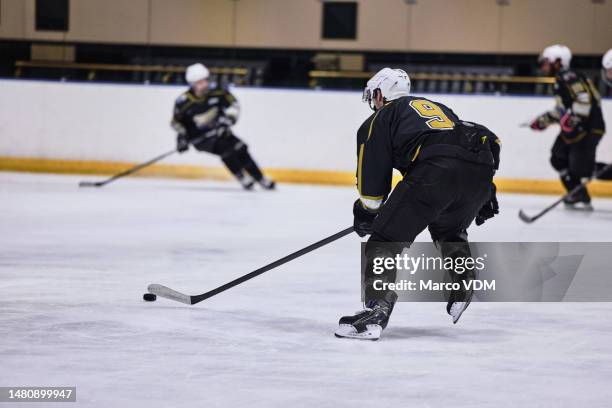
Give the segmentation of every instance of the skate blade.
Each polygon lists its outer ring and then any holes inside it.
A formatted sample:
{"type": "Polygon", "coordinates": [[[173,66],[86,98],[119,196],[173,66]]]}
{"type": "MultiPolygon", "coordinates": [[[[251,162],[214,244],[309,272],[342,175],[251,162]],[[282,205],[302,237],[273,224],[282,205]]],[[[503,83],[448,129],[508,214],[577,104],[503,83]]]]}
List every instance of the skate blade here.
{"type": "Polygon", "coordinates": [[[335,333],[334,333],[336,337],[341,338],[345,338],[361,340],[366,340],[375,341],[379,339],[381,335],[382,331],[382,327],[379,325],[367,325],[365,331],[360,333],[351,325],[341,325],[335,333]]]}
{"type": "Polygon", "coordinates": [[[463,312],[467,309],[468,303],[466,302],[454,302],[451,307],[450,312],[451,317],[454,325],[455,324],[456,324],[460,318],[463,312]]]}

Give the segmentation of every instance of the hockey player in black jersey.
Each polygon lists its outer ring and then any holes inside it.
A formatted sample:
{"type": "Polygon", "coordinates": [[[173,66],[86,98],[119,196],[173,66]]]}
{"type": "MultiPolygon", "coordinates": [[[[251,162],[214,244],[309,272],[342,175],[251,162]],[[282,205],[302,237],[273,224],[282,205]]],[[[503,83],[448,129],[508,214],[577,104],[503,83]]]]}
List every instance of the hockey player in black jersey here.
{"type": "MultiPolygon", "coordinates": [[[[499,212],[492,179],[499,162],[500,143],[497,137],[484,126],[460,120],[452,110],[442,104],[421,97],[409,96],[410,80],[404,70],[384,68],[368,81],[363,97],[375,111],[360,127],[357,134],[357,187],[360,196],[353,205],[355,231],[361,236],[371,235],[366,245],[365,296],[365,309],[353,316],[345,316],[340,319],[336,337],[376,340],[386,326],[397,298],[395,291],[375,291],[370,283],[374,277],[372,261],[375,257],[394,255],[388,253],[390,245],[396,245],[398,254],[402,247],[409,246],[420,232],[428,228],[433,241],[438,244],[443,255],[455,255],[470,256],[466,230],[475,218],[478,226],[499,212]],[[403,178],[391,193],[393,168],[403,173],[403,178]]],[[[447,305],[447,312],[455,323],[469,304],[472,293],[463,289],[451,292],[447,305]]],[[[461,274],[450,271],[453,282],[463,282],[474,278],[472,271],[461,274]]],[[[383,278],[390,282],[395,280],[395,273],[391,272],[383,278]]]]}
{"type": "Polygon", "coordinates": [[[188,150],[191,142],[198,151],[205,151],[219,156],[230,171],[238,180],[245,189],[252,189],[256,181],[265,189],[274,189],[275,183],[263,175],[260,169],[250,155],[246,144],[234,135],[231,128],[237,121],[239,113],[239,105],[235,97],[228,91],[224,89],[209,89],[209,71],[203,64],[195,64],[188,67],[186,73],[186,80],[190,84],[190,88],[176,99],[171,125],[177,132],[177,150],[182,153],[188,150]]]}
{"type": "MultiPolygon", "coordinates": [[[[556,101],[556,106],[550,111],[544,113],[536,118],[531,124],[531,128],[538,131],[546,129],[551,124],[556,123],[560,124],[560,132],[555,141],[552,148],[550,161],[552,166],[559,173],[561,181],[567,191],[571,191],[581,183],[581,179],[591,177],[596,167],[596,148],[605,132],[605,128],[599,94],[590,79],[569,69],[572,55],[568,47],[561,45],[554,45],[546,48],[540,56],[540,60],[542,72],[546,75],[555,77],[554,89],[556,101]]],[[[586,188],[582,188],[575,194],[567,198],[564,202],[566,207],[587,210],[592,210],[590,195],[586,188]]]]}

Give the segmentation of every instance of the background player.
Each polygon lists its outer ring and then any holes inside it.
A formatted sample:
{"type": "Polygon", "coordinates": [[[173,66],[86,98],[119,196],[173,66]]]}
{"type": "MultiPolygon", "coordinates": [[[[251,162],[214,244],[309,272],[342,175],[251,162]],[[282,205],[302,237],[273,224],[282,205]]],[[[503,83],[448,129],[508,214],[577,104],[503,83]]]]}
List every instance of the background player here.
{"type": "Polygon", "coordinates": [[[274,189],[275,183],[264,176],[259,168],[248,152],[247,145],[232,133],[231,128],[237,121],[240,109],[236,98],[228,91],[224,89],[209,89],[209,70],[203,65],[198,63],[188,67],[186,71],[186,80],[191,87],[176,99],[173,117],[171,124],[178,134],[177,139],[177,149],[180,153],[187,151],[191,142],[198,151],[205,151],[219,156],[230,171],[238,180],[245,189],[252,189],[256,180],[264,189],[274,189]]]}
{"type": "MultiPolygon", "coordinates": [[[[443,255],[451,255],[449,251],[460,249],[453,255],[470,256],[467,241],[467,229],[475,218],[478,225],[499,212],[492,178],[499,164],[500,143],[496,136],[483,126],[460,120],[452,110],[441,104],[421,97],[409,96],[410,80],[404,70],[384,68],[368,81],[363,97],[375,111],[360,127],[357,134],[357,150],[358,156],[357,185],[360,196],[354,203],[354,229],[360,236],[371,235],[366,246],[365,297],[366,308],[355,315],[341,317],[336,337],[376,340],[386,326],[397,298],[395,291],[371,291],[372,258],[389,255],[389,243],[399,243],[398,252],[427,227],[430,231],[432,239],[440,244],[443,255]],[[394,168],[400,171],[404,176],[388,198],[392,185],[392,173],[394,168]]],[[[471,291],[452,291],[448,300],[447,310],[455,324],[471,300],[471,291]]],[[[456,282],[473,278],[472,273],[458,274],[451,270],[451,278],[456,282]]],[[[396,275],[392,272],[384,278],[393,282],[396,275]]]]}
{"type": "Polygon", "coordinates": [[[604,55],[602,59],[602,67],[601,76],[604,81],[608,86],[612,87],[612,49],[609,49],[604,55]]]}
{"type": "MultiPolygon", "coordinates": [[[[590,79],[583,75],[569,70],[572,56],[570,49],[563,45],[552,45],[543,51],[540,58],[542,72],[546,75],[555,77],[554,89],[556,101],[556,105],[554,109],[539,116],[529,125],[532,129],[540,131],[545,129],[553,123],[560,123],[561,130],[552,147],[550,162],[559,173],[561,181],[568,192],[575,188],[581,183],[581,179],[591,177],[595,169],[596,148],[605,132],[605,127],[600,104],[600,96],[590,79]]],[[[588,210],[592,210],[590,195],[586,188],[582,188],[575,194],[564,200],[567,207],[588,210]]]]}

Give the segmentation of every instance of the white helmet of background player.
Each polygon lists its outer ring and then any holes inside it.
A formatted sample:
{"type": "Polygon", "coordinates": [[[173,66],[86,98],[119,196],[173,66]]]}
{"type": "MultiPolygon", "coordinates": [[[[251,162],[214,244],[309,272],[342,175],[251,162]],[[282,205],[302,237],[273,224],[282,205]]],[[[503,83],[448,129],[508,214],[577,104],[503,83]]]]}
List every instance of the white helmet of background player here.
{"type": "Polygon", "coordinates": [[[555,44],[544,49],[539,58],[540,63],[547,61],[553,66],[558,59],[560,61],[561,69],[564,70],[569,70],[572,57],[571,50],[567,46],[563,45],[555,44]]]}
{"type": "Polygon", "coordinates": [[[372,100],[375,96],[375,92],[380,92],[385,101],[390,101],[408,95],[410,91],[411,85],[410,79],[408,75],[404,70],[400,69],[383,68],[383,69],[376,73],[367,83],[367,85],[364,91],[362,100],[369,103],[372,108],[372,100]]]}
{"type": "Polygon", "coordinates": [[[612,87],[612,49],[609,49],[604,55],[602,59],[602,78],[608,85],[612,87]]]}
{"type": "Polygon", "coordinates": [[[209,71],[204,65],[200,63],[196,63],[187,67],[185,78],[188,84],[192,85],[197,82],[209,78],[209,71]]]}

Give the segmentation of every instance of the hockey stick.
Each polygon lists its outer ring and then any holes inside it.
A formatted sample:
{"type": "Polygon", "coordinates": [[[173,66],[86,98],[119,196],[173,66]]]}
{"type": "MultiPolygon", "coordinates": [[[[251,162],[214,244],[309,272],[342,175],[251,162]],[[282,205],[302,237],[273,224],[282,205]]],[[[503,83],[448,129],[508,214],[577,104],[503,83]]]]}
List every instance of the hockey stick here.
{"type": "Polygon", "coordinates": [[[167,157],[177,152],[178,150],[174,149],[145,162],[140,164],[122,172],[115,175],[105,180],[97,182],[93,182],[85,181],[79,182],[79,187],[101,187],[115,180],[129,175],[134,173],[167,157]]]}
{"type": "Polygon", "coordinates": [[[532,223],[547,213],[568,198],[579,191],[583,188],[591,181],[598,178],[603,174],[611,169],[612,169],[612,164],[609,164],[601,169],[593,175],[593,177],[580,184],[560,198],[552,204],[541,211],[537,214],[533,216],[529,216],[521,209],[519,212],[519,218],[523,221],[527,223],[532,223]]]}
{"type": "Polygon", "coordinates": [[[190,296],[159,284],[151,284],[147,287],[149,292],[158,296],[190,305],[193,305],[227,290],[286,263],[291,261],[317,249],[335,241],[353,232],[354,228],[352,226],[337,233],[288,255],[256,270],[246,274],[214,289],[199,295],[190,296]]]}
{"type": "MultiPolygon", "coordinates": [[[[129,175],[137,172],[142,169],[159,161],[179,151],[177,149],[173,149],[154,158],[146,162],[142,163],[102,181],[96,182],[83,181],[79,183],[79,187],[101,187],[115,180],[129,175]]],[[[196,144],[205,139],[205,135],[188,142],[191,144],[196,144]]]]}

